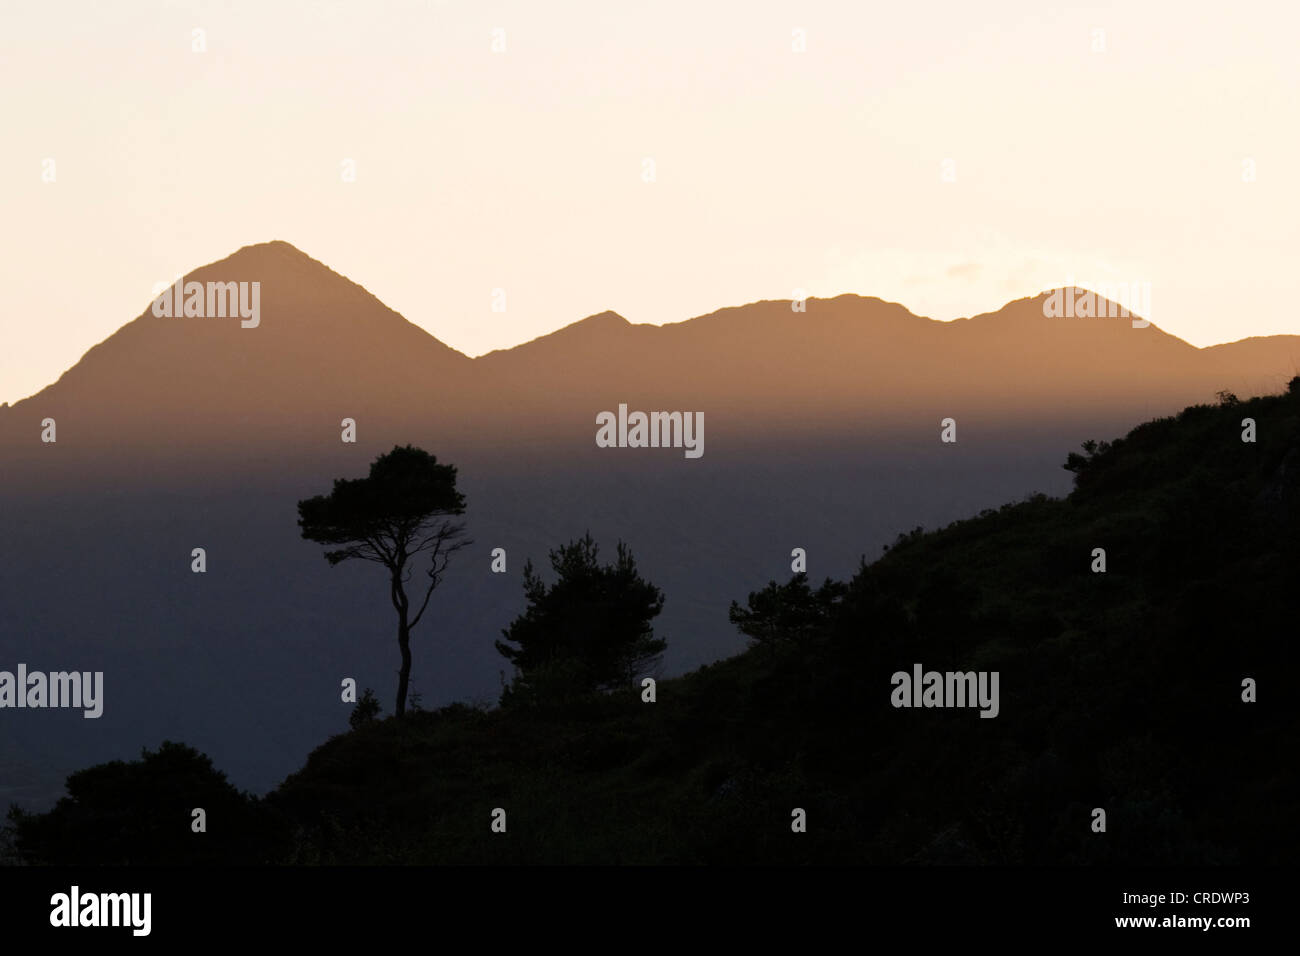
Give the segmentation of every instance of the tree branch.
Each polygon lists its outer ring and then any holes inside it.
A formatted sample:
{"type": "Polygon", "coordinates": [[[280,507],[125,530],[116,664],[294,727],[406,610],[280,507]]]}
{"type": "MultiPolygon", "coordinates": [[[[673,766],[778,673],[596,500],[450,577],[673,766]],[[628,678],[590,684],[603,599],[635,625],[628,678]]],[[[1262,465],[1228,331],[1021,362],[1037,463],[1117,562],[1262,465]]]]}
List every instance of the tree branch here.
{"type": "Polygon", "coordinates": [[[437,531],[424,540],[432,544],[431,565],[427,573],[431,581],[418,611],[410,623],[410,627],[414,628],[424,614],[434,590],[440,581],[452,554],[472,544],[471,540],[462,538],[464,531],[463,526],[444,521],[437,531]]]}

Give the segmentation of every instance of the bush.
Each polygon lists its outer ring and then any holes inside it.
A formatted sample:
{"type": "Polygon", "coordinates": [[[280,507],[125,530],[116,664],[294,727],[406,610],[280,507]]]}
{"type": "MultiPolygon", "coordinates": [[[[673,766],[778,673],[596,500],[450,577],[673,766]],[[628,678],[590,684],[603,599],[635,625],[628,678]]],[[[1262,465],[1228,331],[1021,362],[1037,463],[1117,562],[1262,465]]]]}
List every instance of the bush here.
{"type": "Polygon", "coordinates": [[[367,687],[351,712],[349,719],[349,723],[352,729],[356,730],[376,719],[382,708],[372,689],[367,687]]]}

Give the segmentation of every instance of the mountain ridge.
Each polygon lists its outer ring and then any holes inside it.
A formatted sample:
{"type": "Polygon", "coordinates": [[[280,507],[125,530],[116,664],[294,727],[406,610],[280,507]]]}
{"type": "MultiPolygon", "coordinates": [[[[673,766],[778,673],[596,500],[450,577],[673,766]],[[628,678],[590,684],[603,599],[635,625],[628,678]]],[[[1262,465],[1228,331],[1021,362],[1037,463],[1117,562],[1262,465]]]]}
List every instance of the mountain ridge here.
{"type": "MultiPolygon", "coordinates": [[[[224,281],[223,271],[244,275],[278,265],[294,276],[327,277],[349,292],[349,297],[373,306],[374,312],[423,333],[423,345],[465,364],[491,364],[511,355],[546,347],[559,342],[578,345],[587,352],[591,346],[617,341],[614,336],[641,333],[636,330],[660,329],[671,332],[729,325],[739,320],[748,322],[761,314],[770,320],[777,310],[795,326],[808,313],[791,310],[792,300],[756,300],[667,323],[633,323],[615,311],[607,309],[507,348],[495,349],[477,356],[467,356],[421,326],[392,309],[362,285],[284,240],[276,239],[241,246],[231,254],[183,274],[184,281],[224,281]],[[594,343],[582,340],[581,336],[598,336],[601,340],[594,343]]],[[[948,320],[939,320],[917,314],[899,303],[856,293],[844,293],[831,297],[808,297],[808,306],[833,309],[836,318],[845,318],[839,309],[851,305],[869,311],[854,318],[916,321],[920,327],[957,329],[978,325],[985,328],[997,322],[1042,317],[1039,305],[1051,292],[1046,291],[1012,300],[994,310],[948,320]]],[[[80,359],[42,389],[28,396],[0,406],[11,408],[40,397],[63,382],[83,364],[94,361],[140,329],[152,329],[172,319],[156,319],[147,308],[103,340],[89,347],[80,359]]],[[[1202,347],[1194,346],[1151,323],[1151,328],[1161,335],[1200,353],[1231,351],[1234,346],[1275,345],[1282,349],[1300,344],[1300,335],[1259,336],[1202,347]]],[[[1127,324],[1127,318],[1114,324],[1127,324]]],[[[1109,318],[1098,317],[1100,324],[1109,318]]]]}
{"type": "Polygon", "coordinates": [[[1271,336],[1199,349],[1153,325],[1135,330],[1129,318],[1068,319],[1043,316],[1046,292],[1013,300],[997,310],[947,322],[916,315],[899,303],[852,293],[806,300],[797,312],[789,300],[761,300],[662,325],[635,323],[608,309],[521,344],[475,357],[465,356],[389,307],[359,284],[282,240],[248,245],[184,275],[185,282],[260,281],[261,311],[257,328],[242,328],[239,318],[159,318],[148,309],[89,350],[51,385],[0,410],[0,452],[45,474],[53,458],[172,461],[242,456],[252,462],[288,461],[336,441],[345,418],[360,422],[365,449],[419,439],[458,453],[471,448],[551,447],[556,455],[586,454],[595,413],[619,406],[703,410],[714,442],[755,445],[776,433],[875,434],[956,415],[988,428],[1102,413],[1116,424],[1210,398],[1219,390],[1240,391],[1243,397],[1277,390],[1300,366],[1300,336],[1271,336]],[[62,446],[55,452],[35,441],[47,417],[57,420],[62,446]]]}

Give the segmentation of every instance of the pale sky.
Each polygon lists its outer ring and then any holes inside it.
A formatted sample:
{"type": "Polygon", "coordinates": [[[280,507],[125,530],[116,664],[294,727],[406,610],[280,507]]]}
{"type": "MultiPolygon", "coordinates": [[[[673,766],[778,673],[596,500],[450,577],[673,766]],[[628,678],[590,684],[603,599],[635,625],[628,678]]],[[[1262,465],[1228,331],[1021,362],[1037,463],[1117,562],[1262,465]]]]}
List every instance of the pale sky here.
{"type": "Polygon", "coordinates": [[[148,305],[154,285],[252,243],[283,238],[356,282],[449,345],[472,355],[517,344],[608,308],[635,322],[666,323],[759,299],[852,292],[900,302],[916,313],[944,320],[996,309],[1009,300],[1065,284],[1149,283],[1153,321],[1197,346],[1300,329],[1290,296],[1300,245],[1300,58],[1295,54],[1300,5],[1277,2],[1136,2],[1054,6],[1042,0],[881,4],[827,0],[591,2],[193,0],[180,2],[6,0],[0,8],[0,254],[7,286],[0,323],[0,402],[34,394],[148,305]],[[496,288],[505,290],[506,312],[491,311],[496,288]],[[343,161],[355,161],[355,182],[344,182],[343,161]],[[504,30],[504,52],[493,52],[495,28],[504,30]]]}

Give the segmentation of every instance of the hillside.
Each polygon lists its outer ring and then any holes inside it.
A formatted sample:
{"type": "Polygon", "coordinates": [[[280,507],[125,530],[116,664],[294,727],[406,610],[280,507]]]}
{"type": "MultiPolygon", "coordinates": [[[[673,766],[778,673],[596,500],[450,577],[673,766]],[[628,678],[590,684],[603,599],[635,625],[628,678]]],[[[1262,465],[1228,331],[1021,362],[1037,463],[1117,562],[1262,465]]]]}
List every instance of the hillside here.
{"type": "MultiPolygon", "coordinates": [[[[936,530],[905,535],[852,578],[822,625],[787,632],[738,656],[661,683],[653,705],[630,693],[548,708],[479,710],[461,705],[373,723],[327,741],[267,799],[247,802],[248,828],[281,835],[268,842],[230,842],[232,859],[316,863],[771,863],[1288,863],[1299,843],[1291,812],[1300,792],[1293,756],[1298,720],[1287,694],[1300,604],[1300,377],[1285,395],[1197,406],[1135,428],[1125,437],[1070,459],[1077,487],[1064,499],[1035,496],[936,530]],[[970,709],[899,709],[891,706],[891,674],[918,663],[928,670],[996,670],[1002,676],[999,714],[986,720],[970,709]],[[499,806],[509,813],[506,834],[489,832],[490,813],[499,806]],[[806,809],[808,833],[791,833],[791,809],[806,809]],[[1242,702],[1242,679],[1258,681],[1258,703],[1242,702]],[[1258,441],[1240,441],[1244,418],[1256,420],[1258,441]],[[1108,813],[1105,834],[1089,828],[1097,807],[1108,813]],[[1106,573],[1089,570],[1098,546],[1106,550],[1106,573]]],[[[103,859],[93,833],[137,828],[141,858],[185,859],[187,843],[154,835],[144,809],[125,813],[119,766],[112,791],[92,789],[23,824],[21,847],[30,859],[103,859]],[[95,827],[110,812],[118,825],[95,827]]],[[[161,771],[135,764],[141,802],[157,806],[161,771]]]]}

